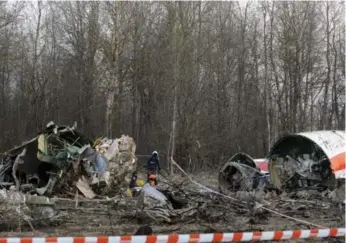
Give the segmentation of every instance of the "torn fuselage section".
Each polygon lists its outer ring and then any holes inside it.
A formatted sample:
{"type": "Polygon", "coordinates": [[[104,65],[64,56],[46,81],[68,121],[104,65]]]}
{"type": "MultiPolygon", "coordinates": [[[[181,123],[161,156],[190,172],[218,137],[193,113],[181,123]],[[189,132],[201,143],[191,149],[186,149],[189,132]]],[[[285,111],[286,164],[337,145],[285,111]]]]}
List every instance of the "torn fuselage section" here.
{"type": "MultiPolygon", "coordinates": [[[[222,168],[219,173],[218,181],[219,185],[219,190],[223,193],[233,192],[238,191],[248,191],[255,190],[266,189],[269,183],[269,178],[267,173],[263,173],[260,168],[258,168],[259,161],[255,161],[252,157],[244,153],[237,153],[229,159],[229,160],[222,168]]],[[[259,162],[264,170],[265,166],[266,160],[264,159],[259,162]],[[264,163],[262,166],[262,162],[264,163]]]]}
{"type": "Polygon", "coordinates": [[[340,131],[317,131],[315,132],[303,133],[286,136],[280,139],[272,148],[269,154],[269,170],[272,184],[277,188],[281,190],[288,191],[296,190],[299,188],[310,188],[322,190],[329,189],[333,189],[337,186],[336,179],[336,175],[340,170],[344,169],[345,159],[342,160],[340,154],[344,154],[345,147],[344,132],[340,131]],[[332,168],[339,168],[337,171],[332,168]],[[336,161],[335,157],[339,157],[336,161]]]}
{"type": "Polygon", "coordinates": [[[39,135],[17,147],[10,150],[0,156],[0,187],[7,188],[13,185],[18,190],[22,191],[48,195],[52,193],[54,188],[62,186],[64,183],[57,182],[64,182],[73,181],[76,175],[83,174],[88,177],[95,176],[101,178],[105,173],[108,165],[108,161],[103,155],[96,152],[92,147],[92,141],[88,139],[76,130],[76,125],[72,126],[57,126],[51,121],[39,135]]]}
{"type": "Polygon", "coordinates": [[[345,131],[315,131],[313,132],[302,133],[285,136],[278,140],[271,149],[268,156],[264,159],[253,159],[248,155],[243,153],[239,153],[235,155],[224,165],[219,174],[219,188],[221,192],[225,193],[237,191],[248,191],[262,189],[291,192],[310,189],[321,191],[325,191],[333,201],[341,201],[338,199],[346,197],[344,189],[345,185],[345,131]]]}

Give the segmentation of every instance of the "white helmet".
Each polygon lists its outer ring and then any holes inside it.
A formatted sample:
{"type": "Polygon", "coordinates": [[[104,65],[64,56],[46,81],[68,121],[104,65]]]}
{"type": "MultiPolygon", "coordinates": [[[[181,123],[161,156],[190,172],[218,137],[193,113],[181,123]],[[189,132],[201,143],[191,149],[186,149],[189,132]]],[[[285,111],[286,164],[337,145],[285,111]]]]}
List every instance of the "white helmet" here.
{"type": "Polygon", "coordinates": [[[152,154],[153,156],[154,154],[158,155],[158,152],[157,151],[153,151],[152,154]]]}

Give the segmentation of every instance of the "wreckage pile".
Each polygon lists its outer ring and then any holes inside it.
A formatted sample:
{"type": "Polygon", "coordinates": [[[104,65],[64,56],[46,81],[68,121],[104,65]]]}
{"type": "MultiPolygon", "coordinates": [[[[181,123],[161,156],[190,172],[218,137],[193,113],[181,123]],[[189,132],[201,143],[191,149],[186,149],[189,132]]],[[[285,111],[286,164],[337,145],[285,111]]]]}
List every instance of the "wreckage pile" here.
{"type": "MultiPolygon", "coordinates": [[[[93,236],[102,234],[107,235],[121,235],[134,233],[138,227],[148,223],[153,229],[154,233],[204,233],[303,228],[302,222],[283,218],[270,212],[274,210],[292,217],[303,218],[313,223],[313,226],[336,226],[344,223],[344,207],[339,207],[318,191],[299,190],[292,199],[292,186],[287,190],[277,185],[292,185],[283,183],[278,184],[273,176],[269,165],[264,166],[267,160],[254,160],[250,156],[241,153],[234,156],[225,164],[218,177],[220,191],[228,197],[200,188],[180,174],[173,175],[159,174],[159,185],[155,188],[147,184],[143,185],[138,197],[130,197],[124,193],[128,186],[133,171],[137,169],[137,161],[135,154],[136,146],[132,138],[124,136],[118,139],[99,138],[94,143],[76,131],[76,126],[68,127],[50,123],[44,131],[31,140],[3,154],[0,169],[0,220],[7,223],[0,224],[0,229],[7,236],[11,230],[38,230],[44,235],[78,235],[93,236]],[[264,205],[269,210],[263,210],[264,205]]],[[[217,190],[216,175],[212,181],[204,175],[198,177],[203,179],[203,184],[209,184],[213,190],[217,190]]],[[[284,176],[278,173],[278,178],[282,183],[284,176]]],[[[17,232],[16,236],[25,236],[26,234],[17,232]]]]}
{"type": "Polygon", "coordinates": [[[79,197],[75,199],[53,198],[25,194],[11,190],[6,191],[6,194],[0,192],[0,218],[7,224],[0,225],[1,235],[10,235],[9,231],[16,230],[15,236],[31,236],[34,229],[34,235],[48,236],[63,235],[77,236],[82,234],[86,236],[105,235],[116,235],[133,234],[140,226],[150,225],[155,233],[204,233],[284,229],[307,228],[305,224],[278,216],[262,209],[262,205],[268,208],[293,217],[307,220],[318,225],[327,226],[344,225],[344,209],[335,206],[320,194],[309,195],[309,199],[293,199],[287,194],[283,193],[279,196],[271,193],[261,194],[256,194],[252,192],[239,191],[230,193],[231,197],[240,198],[239,202],[198,189],[185,180],[180,176],[172,177],[167,181],[162,179],[157,189],[145,183],[138,197],[127,197],[121,194],[111,198],[95,199],[83,199],[79,197]]]}
{"type": "Polygon", "coordinates": [[[130,181],[129,175],[134,171],[136,164],[135,152],[136,146],[133,139],[124,135],[118,139],[111,139],[105,138],[97,140],[95,144],[76,130],[76,124],[73,126],[58,126],[51,122],[47,125],[45,130],[35,137],[19,146],[12,149],[0,156],[0,187],[7,189],[14,186],[17,191],[32,193],[49,196],[54,195],[70,195],[74,196],[78,189],[86,198],[92,198],[96,197],[94,190],[101,195],[106,194],[110,192],[110,188],[114,191],[122,187],[130,181]]]}
{"type": "Polygon", "coordinates": [[[345,202],[345,132],[341,131],[315,131],[317,132],[304,133],[293,135],[283,137],[273,146],[267,158],[258,160],[254,160],[251,156],[243,153],[239,153],[233,156],[223,167],[219,173],[219,190],[226,194],[237,191],[270,191],[274,190],[279,193],[284,192],[290,193],[295,196],[298,191],[302,191],[311,190],[319,192],[323,192],[333,200],[339,202],[345,202]]]}
{"type": "Polygon", "coordinates": [[[100,138],[94,142],[87,138],[76,130],[76,124],[72,126],[59,126],[50,121],[42,132],[30,140],[0,155],[0,209],[1,221],[6,223],[2,227],[18,226],[19,219],[30,225],[43,219],[55,221],[62,216],[57,213],[56,206],[59,201],[65,202],[62,198],[73,198],[77,200],[100,198],[106,196],[119,195],[123,193],[130,181],[132,172],[136,169],[137,160],[135,156],[136,145],[132,138],[124,135],[120,138],[116,139],[100,138]]]}

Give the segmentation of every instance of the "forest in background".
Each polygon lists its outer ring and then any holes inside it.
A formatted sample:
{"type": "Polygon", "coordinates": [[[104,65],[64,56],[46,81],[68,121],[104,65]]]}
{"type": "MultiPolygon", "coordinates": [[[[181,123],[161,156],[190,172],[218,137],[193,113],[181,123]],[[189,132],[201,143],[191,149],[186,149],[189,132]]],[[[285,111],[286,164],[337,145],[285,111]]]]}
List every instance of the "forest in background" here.
{"type": "Polygon", "coordinates": [[[275,140],[284,134],[324,129],[345,129],[345,2],[294,1],[290,2],[129,2],[23,2],[0,2],[0,150],[4,151],[35,135],[51,120],[59,124],[71,125],[76,121],[81,132],[93,139],[101,136],[116,137],[126,134],[135,138],[138,154],[150,154],[152,150],[158,150],[163,161],[172,156],[187,170],[194,171],[217,165],[236,152],[243,151],[255,157],[264,157],[275,140]]]}

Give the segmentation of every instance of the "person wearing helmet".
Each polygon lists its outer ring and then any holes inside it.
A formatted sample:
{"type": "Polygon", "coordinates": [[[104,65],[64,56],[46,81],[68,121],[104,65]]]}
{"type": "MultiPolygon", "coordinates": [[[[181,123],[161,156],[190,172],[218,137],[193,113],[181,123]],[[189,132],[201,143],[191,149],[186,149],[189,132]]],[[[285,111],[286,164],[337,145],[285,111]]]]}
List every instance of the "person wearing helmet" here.
{"type": "Polygon", "coordinates": [[[155,185],[156,186],[158,184],[156,176],[158,170],[159,171],[161,169],[157,151],[154,151],[152,154],[152,155],[147,162],[148,177],[148,181],[151,185],[155,185]]]}

